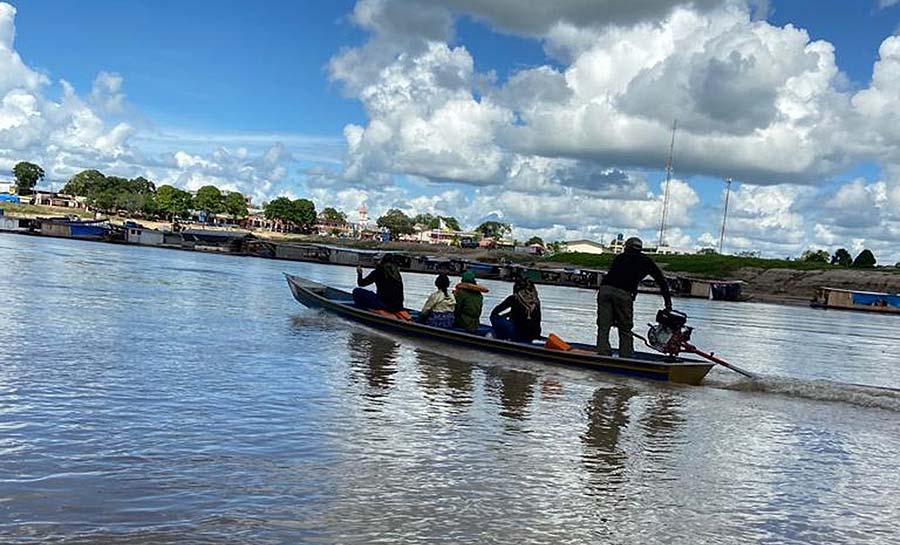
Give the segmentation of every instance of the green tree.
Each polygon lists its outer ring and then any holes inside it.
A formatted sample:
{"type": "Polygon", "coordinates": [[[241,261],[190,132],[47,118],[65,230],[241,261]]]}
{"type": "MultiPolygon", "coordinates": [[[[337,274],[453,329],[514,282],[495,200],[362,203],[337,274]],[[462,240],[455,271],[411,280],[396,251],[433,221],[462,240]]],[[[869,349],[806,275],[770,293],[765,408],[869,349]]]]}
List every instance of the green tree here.
{"type": "Polygon", "coordinates": [[[78,173],[72,177],[62,189],[62,193],[72,195],[87,197],[93,192],[99,191],[105,180],[105,175],[98,170],[90,169],[78,173]]]}
{"type": "Polygon", "coordinates": [[[836,250],[830,261],[832,265],[838,265],[842,267],[850,267],[853,263],[853,257],[845,248],[841,248],[836,250]]]}
{"type": "Polygon", "coordinates": [[[154,183],[142,176],[140,176],[130,180],[128,183],[129,190],[139,194],[147,195],[148,194],[154,194],[156,191],[156,187],[154,183]]]}
{"type": "Polygon", "coordinates": [[[155,193],[151,193],[142,196],[143,200],[139,211],[146,217],[154,217],[159,216],[160,212],[155,193]]]}
{"type": "Polygon", "coordinates": [[[192,201],[191,195],[186,191],[174,187],[170,185],[163,185],[157,190],[155,198],[157,207],[159,211],[168,215],[171,220],[177,217],[186,217],[189,213],[192,201]]]}
{"type": "Polygon", "coordinates": [[[444,226],[449,230],[458,231],[462,230],[458,221],[454,216],[438,216],[427,213],[423,213],[415,216],[412,220],[413,225],[421,225],[428,229],[432,230],[441,228],[441,222],[443,221],[444,226]]]}
{"type": "Polygon", "coordinates": [[[390,232],[392,238],[396,238],[405,234],[410,234],[414,232],[414,225],[413,220],[402,211],[398,209],[390,209],[376,221],[378,227],[386,229],[390,232]]]}
{"type": "Polygon", "coordinates": [[[133,190],[129,180],[125,178],[113,176],[104,176],[94,187],[90,188],[87,196],[89,204],[93,207],[108,213],[120,210],[134,210],[139,209],[141,204],[135,196],[137,192],[133,190]]]}
{"type": "Polygon", "coordinates": [[[829,253],[824,250],[815,250],[809,249],[804,252],[801,256],[801,260],[806,262],[825,263],[829,263],[830,257],[829,253]]]}
{"type": "Polygon", "coordinates": [[[428,229],[437,229],[439,225],[439,222],[437,217],[429,213],[420,213],[413,217],[412,220],[413,225],[420,225],[428,229]]]}
{"type": "Polygon", "coordinates": [[[279,197],[265,204],[263,208],[265,217],[270,220],[275,220],[290,223],[292,220],[292,203],[290,199],[286,197],[279,197]]]}
{"type": "Polygon", "coordinates": [[[873,253],[868,249],[863,249],[860,253],[855,259],[852,264],[852,268],[874,268],[877,262],[875,257],[873,253]]]}
{"type": "Polygon", "coordinates": [[[332,222],[339,225],[345,225],[347,222],[347,215],[343,212],[339,211],[332,207],[326,207],[321,214],[323,219],[327,221],[332,222]]]}
{"type": "Polygon", "coordinates": [[[702,248],[697,252],[698,254],[699,255],[715,255],[718,253],[714,248],[708,247],[704,247],[706,248],[702,248]]]}
{"type": "Polygon", "coordinates": [[[530,246],[534,244],[538,244],[542,246],[544,245],[544,242],[542,238],[538,236],[533,236],[527,240],[525,244],[528,246],[530,246]]]}
{"type": "Polygon", "coordinates": [[[479,225],[476,229],[477,232],[481,233],[483,237],[488,238],[500,239],[511,234],[512,230],[510,224],[494,221],[486,221],[479,225]]]}
{"type": "Polygon", "coordinates": [[[264,205],[264,214],[267,219],[281,221],[288,225],[299,229],[305,232],[309,232],[316,221],[316,213],[314,203],[307,199],[297,199],[292,201],[287,197],[279,197],[264,205]]]}
{"type": "Polygon", "coordinates": [[[248,210],[245,197],[239,192],[230,192],[225,196],[223,206],[225,212],[235,218],[240,218],[248,216],[248,210]]]}
{"type": "Polygon", "coordinates": [[[451,216],[440,216],[439,218],[442,220],[448,229],[456,231],[462,231],[461,227],[458,221],[455,217],[451,216]]]}
{"type": "Polygon", "coordinates": [[[193,209],[205,212],[208,216],[224,212],[225,208],[225,199],[221,192],[217,187],[211,185],[207,185],[198,189],[193,201],[193,209]]]}
{"type": "Polygon", "coordinates": [[[34,163],[26,162],[19,162],[14,166],[13,171],[16,181],[18,192],[22,195],[29,195],[38,181],[44,178],[44,172],[42,168],[34,163]]]}
{"type": "Polygon", "coordinates": [[[317,215],[314,203],[310,200],[301,198],[291,202],[293,222],[302,232],[307,233],[311,231],[317,219],[317,215]]]}

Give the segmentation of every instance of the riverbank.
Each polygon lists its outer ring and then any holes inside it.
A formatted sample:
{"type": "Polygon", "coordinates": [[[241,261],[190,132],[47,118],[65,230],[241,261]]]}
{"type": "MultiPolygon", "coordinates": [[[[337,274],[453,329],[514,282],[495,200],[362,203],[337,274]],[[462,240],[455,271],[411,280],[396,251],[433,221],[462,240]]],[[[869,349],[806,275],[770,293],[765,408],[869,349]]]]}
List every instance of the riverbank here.
{"type": "MultiPolygon", "coordinates": [[[[743,293],[754,300],[778,304],[807,305],[814,296],[817,288],[825,286],[851,290],[896,293],[900,292],[900,269],[889,267],[873,269],[854,269],[813,262],[717,255],[654,255],[653,258],[667,274],[719,279],[738,280],[745,283],[743,293]]],[[[546,260],[561,266],[577,266],[607,268],[612,261],[614,255],[568,254],[556,254],[546,260]]]]}
{"type": "MultiPolygon", "coordinates": [[[[181,250],[210,251],[297,261],[324,262],[339,265],[371,265],[372,253],[389,251],[410,257],[409,271],[425,273],[444,272],[457,275],[463,268],[475,267],[482,278],[507,280],[518,274],[528,273],[538,283],[595,288],[615,256],[611,254],[562,253],[547,257],[512,251],[477,248],[469,249],[408,242],[390,242],[344,239],[306,235],[186,225],[188,229],[198,227],[211,232],[228,233],[237,237],[249,236],[257,243],[233,245],[233,240],[222,246],[216,247],[198,242],[191,244],[158,243],[152,246],[181,250]]],[[[865,269],[847,269],[823,263],[716,255],[654,255],[653,257],[670,277],[741,281],[743,297],[774,304],[807,305],[814,298],[816,289],[824,286],[854,290],[894,293],[900,292],[900,270],[893,268],[865,269]]],[[[4,205],[5,213],[14,218],[59,217],[74,210],[24,205],[4,205]]],[[[119,230],[125,229],[125,223],[137,221],[147,229],[169,229],[171,225],[166,223],[112,216],[108,221],[119,230]]],[[[34,230],[18,232],[35,236],[54,236],[34,230]]],[[[130,240],[107,240],[100,241],[131,244],[130,240]]],[[[90,217],[88,213],[79,210],[81,218],[90,217]]]]}

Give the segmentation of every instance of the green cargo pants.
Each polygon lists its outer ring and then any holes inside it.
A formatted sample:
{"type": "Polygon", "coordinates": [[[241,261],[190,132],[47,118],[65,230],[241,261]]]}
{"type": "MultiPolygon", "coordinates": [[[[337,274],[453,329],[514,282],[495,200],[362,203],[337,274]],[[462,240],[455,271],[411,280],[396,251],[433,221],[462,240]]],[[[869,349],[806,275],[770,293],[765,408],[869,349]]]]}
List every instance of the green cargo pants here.
{"type": "Polygon", "coordinates": [[[597,314],[597,352],[602,355],[611,355],[611,348],[609,342],[610,328],[614,325],[618,328],[619,342],[619,357],[630,357],[634,352],[632,332],[633,325],[633,301],[632,296],[629,292],[610,286],[600,286],[597,298],[598,307],[597,314]]]}

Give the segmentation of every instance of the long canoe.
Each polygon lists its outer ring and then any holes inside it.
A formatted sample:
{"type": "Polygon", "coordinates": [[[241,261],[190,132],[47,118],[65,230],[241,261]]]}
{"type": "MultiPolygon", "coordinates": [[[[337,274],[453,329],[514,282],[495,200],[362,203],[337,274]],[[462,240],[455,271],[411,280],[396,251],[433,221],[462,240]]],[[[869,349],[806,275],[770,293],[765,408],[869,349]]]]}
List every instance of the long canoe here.
{"type": "Polygon", "coordinates": [[[463,330],[438,328],[413,321],[406,321],[356,307],[350,293],[296,276],[284,274],[295,300],[306,307],[325,310],[349,320],[392,333],[444,342],[456,346],[531,359],[553,364],[583,367],[611,373],[655,380],[694,385],[699,385],[714,364],[690,358],[672,358],[660,354],[637,352],[631,357],[600,356],[591,345],[572,344],[573,350],[567,351],[545,348],[543,344],[531,344],[500,340],[486,335],[491,327],[483,326],[474,334],[463,330]]]}

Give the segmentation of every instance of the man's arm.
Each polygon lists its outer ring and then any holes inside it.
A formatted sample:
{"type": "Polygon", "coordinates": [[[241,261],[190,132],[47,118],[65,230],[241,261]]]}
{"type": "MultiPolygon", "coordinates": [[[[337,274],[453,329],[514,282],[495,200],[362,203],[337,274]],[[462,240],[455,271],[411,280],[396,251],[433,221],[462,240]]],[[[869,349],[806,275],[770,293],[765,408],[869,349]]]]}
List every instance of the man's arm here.
{"type": "Polygon", "coordinates": [[[659,287],[665,302],[665,309],[672,310],[672,303],[670,290],[664,275],[661,270],[651,258],[646,258],[649,265],[649,273],[659,287]]]}
{"type": "Polygon", "coordinates": [[[361,266],[357,266],[357,287],[364,287],[370,285],[374,283],[376,279],[376,270],[371,271],[367,276],[363,277],[362,268],[361,266]]]}
{"type": "Polygon", "coordinates": [[[493,309],[491,313],[491,317],[494,317],[500,315],[500,313],[512,307],[513,296],[509,296],[493,309]]]}

